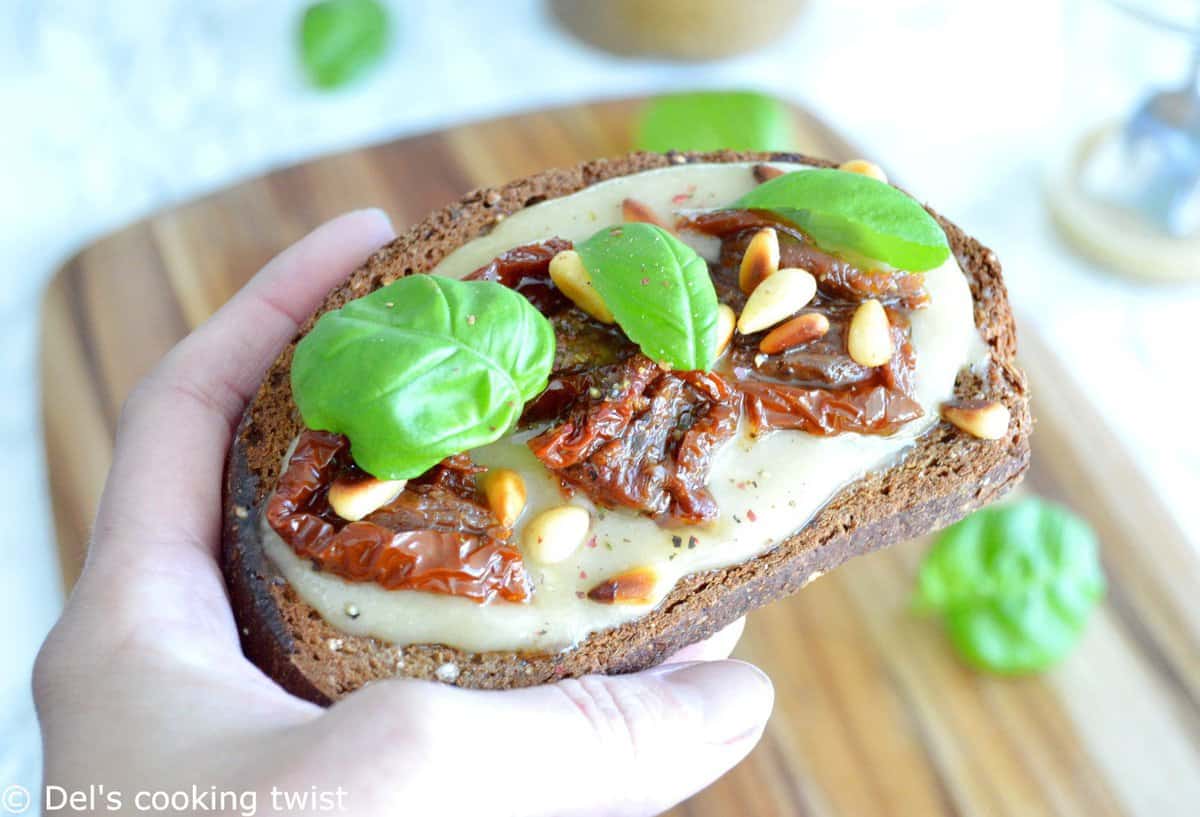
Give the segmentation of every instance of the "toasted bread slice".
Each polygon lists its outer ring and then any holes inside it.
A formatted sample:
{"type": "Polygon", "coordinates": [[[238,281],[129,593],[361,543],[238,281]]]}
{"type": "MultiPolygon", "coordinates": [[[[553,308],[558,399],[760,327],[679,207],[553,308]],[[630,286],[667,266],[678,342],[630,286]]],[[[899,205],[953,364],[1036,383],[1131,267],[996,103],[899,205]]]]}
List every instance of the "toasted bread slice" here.
{"type": "MultiPolygon", "coordinates": [[[[750,561],[684,578],[654,610],[627,624],[594,633],[571,649],[551,654],[512,652],[470,653],[442,645],[396,647],[373,638],[344,634],[325,621],[276,571],[263,550],[257,514],[275,484],[284,454],[302,426],[290,392],[289,372],[294,342],[273,363],[242,419],[228,458],[224,498],[223,566],[246,655],[288,691],[325,705],[373,680],[398,676],[439,680],[473,688],[523,687],[590,673],[625,673],[651,666],[685,646],[709,636],[751,610],[793,592],[850,557],[937,530],[1006,493],[1028,468],[1031,423],[1025,377],[1015,364],[1016,342],[1013,321],[996,255],[937,214],[958,262],[969,281],[976,325],[991,359],[985,377],[963,369],[954,388],[957,398],[1001,401],[1013,416],[1004,440],[981,441],[944,421],[932,426],[893,468],[870,474],[844,488],[786,541],[750,561]]],[[[490,229],[499,219],[539,202],[573,193],[598,182],[669,165],[697,162],[796,162],[826,167],[831,163],[799,155],[720,152],[711,154],[635,154],[542,173],[497,188],[478,190],[434,213],[376,253],[343,284],[330,293],[303,331],[308,331],[318,317],[399,277],[432,269],[447,254],[490,229]]]]}

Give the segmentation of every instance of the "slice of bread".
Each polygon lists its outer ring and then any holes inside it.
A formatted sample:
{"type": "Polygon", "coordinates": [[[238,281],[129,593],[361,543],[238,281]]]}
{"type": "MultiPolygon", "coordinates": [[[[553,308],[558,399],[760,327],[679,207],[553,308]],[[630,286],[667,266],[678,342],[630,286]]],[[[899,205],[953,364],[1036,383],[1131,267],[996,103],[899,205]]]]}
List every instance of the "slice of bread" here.
{"type": "MultiPolygon", "coordinates": [[[[370,681],[395,676],[434,679],[474,688],[507,688],[533,685],[590,673],[623,673],[654,665],[686,645],[704,639],[752,609],[796,591],[808,581],[853,556],[942,528],[1007,492],[1028,468],[1031,423],[1025,377],[1015,364],[1016,341],[1013,321],[996,255],[937,214],[969,282],[977,326],[992,360],[985,378],[963,370],[955,387],[958,398],[1001,401],[1012,414],[1007,438],[995,442],[976,439],[944,421],[932,427],[895,467],[869,475],[840,491],[814,518],[778,547],[747,562],[683,579],[656,609],[636,621],[592,635],[572,649],[552,655],[509,652],[468,653],[442,645],[393,646],[371,638],[348,635],[330,626],[278,575],[262,550],[257,515],[275,482],[285,452],[302,427],[288,384],[294,341],[271,366],[239,426],[227,462],[224,505],[223,567],[246,655],[288,691],[325,705],[370,681]]],[[[668,165],[695,162],[778,161],[830,166],[828,162],[796,154],[719,152],[710,154],[638,154],[540,173],[498,188],[478,190],[426,218],[372,256],[346,282],[330,293],[303,331],[321,314],[403,276],[431,269],[451,251],[487,231],[504,216],[547,199],[564,196],[601,181],[668,165]]]]}

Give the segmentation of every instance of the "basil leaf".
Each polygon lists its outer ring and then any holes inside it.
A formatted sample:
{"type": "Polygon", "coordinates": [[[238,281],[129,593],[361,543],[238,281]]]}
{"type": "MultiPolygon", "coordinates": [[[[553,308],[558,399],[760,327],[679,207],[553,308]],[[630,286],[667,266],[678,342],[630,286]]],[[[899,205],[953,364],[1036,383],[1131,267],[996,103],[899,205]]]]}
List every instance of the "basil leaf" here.
{"type": "Polygon", "coordinates": [[[598,293],[613,314],[617,323],[648,357],[678,370],[710,369],[716,356],[718,302],[706,262],[690,247],[662,228],[646,223],[632,222],[601,230],[576,247],[598,293]]]}
{"type": "Polygon", "coordinates": [[[785,174],[760,185],[733,205],[736,209],[761,209],[773,211],[801,228],[820,246],[828,250],[848,250],[903,270],[919,272],[940,266],[950,256],[950,248],[944,232],[933,217],[912,198],[892,186],[861,174],[833,169],[814,169],[785,174]]]}
{"type": "Polygon", "coordinates": [[[522,295],[494,282],[457,280],[421,274],[408,276],[322,316],[296,347],[291,370],[293,394],[304,422],[310,428],[344,434],[351,440],[351,452],[358,466],[380,479],[398,479],[416,477],[444,458],[499,439],[518,420],[525,403],[545,389],[556,349],[552,325],[522,295]]]}
{"type": "Polygon", "coordinates": [[[352,80],[371,65],[381,59],[386,50],[389,33],[389,22],[386,10],[378,0],[323,0],[308,7],[303,15],[300,31],[300,49],[302,62],[311,82],[318,87],[328,89],[340,86],[352,80]]]}
{"type": "Polygon", "coordinates": [[[649,103],[641,112],[634,144],[638,149],[661,152],[670,150],[691,151],[711,151],[723,149],[746,151],[782,151],[794,149],[796,142],[792,117],[787,107],[775,98],[757,92],[692,92],[660,96],[649,103]]]}
{"type": "Polygon", "coordinates": [[[975,666],[1005,675],[1040,671],[1061,659],[1076,643],[1096,602],[1104,595],[1106,585],[1095,537],[1087,524],[1062,507],[1037,499],[1028,499],[1015,504],[982,510],[942,532],[920,567],[914,605],[920,611],[943,614],[949,638],[965,660],[975,666]]]}

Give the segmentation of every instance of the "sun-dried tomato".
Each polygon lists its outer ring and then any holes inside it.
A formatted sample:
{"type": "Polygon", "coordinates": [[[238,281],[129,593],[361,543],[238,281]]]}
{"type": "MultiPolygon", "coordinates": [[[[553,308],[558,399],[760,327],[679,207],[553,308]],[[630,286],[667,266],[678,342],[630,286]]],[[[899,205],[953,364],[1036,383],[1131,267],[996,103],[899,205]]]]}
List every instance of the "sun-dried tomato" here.
{"type": "MultiPolygon", "coordinates": [[[[854,302],[875,298],[888,305],[895,304],[908,309],[917,309],[927,304],[929,299],[922,274],[888,269],[863,270],[851,262],[819,248],[798,228],[767,211],[743,210],[719,210],[688,216],[680,222],[681,229],[692,230],[723,238],[720,266],[736,273],[747,245],[755,232],[764,227],[774,227],[779,237],[781,267],[798,267],[809,271],[815,276],[822,291],[827,295],[854,302]]],[[[723,300],[738,309],[746,296],[731,293],[723,300]]]]}
{"type": "Polygon", "coordinates": [[[544,241],[516,247],[503,253],[488,264],[466,276],[467,280],[481,280],[496,281],[522,294],[541,312],[551,315],[569,307],[571,303],[553,283],[549,275],[549,263],[556,254],[573,246],[571,242],[558,238],[551,238],[544,241]]]}
{"type": "Polygon", "coordinates": [[[651,515],[692,523],[714,518],[718,510],[705,484],[713,455],[737,430],[741,398],[718,374],[702,372],[668,372],[640,353],[624,361],[573,376],[564,390],[572,395],[561,422],[528,442],[533,453],[568,485],[582,490],[595,501],[608,507],[628,507],[651,515]]]}
{"type": "Polygon", "coordinates": [[[313,562],[320,569],[355,582],[373,582],[389,590],[410,589],[465,597],[482,603],[497,597],[518,603],[529,599],[530,587],[519,550],[508,541],[510,532],[498,524],[490,510],[476,500],[472,476],[479,470],[464,454],[449,458],[409,483],[396,499],[359,521],[349,523],[335,515],[326,499],[329,487],[340,474],[352,478],[358,471],[350,460],[346,437],[308,429],[303,432],[267,507],[267,522],[298,555],[313,562]]]}
{"type": "Polygon", "coordinates": [[[889,363],[884,366],[865,370],[866,376],[846,384],[837,382],[835,387],[816,385],[794,385],[748,375],[737,378],[733,384],[745,394],[746,413],[755,432],[760,433],[774,429],[794,429],[820,435],[829,435],[847,432],[878,434],[892,434],[904,424],[922,416],[924,412],[913,393],[916,359],[905,329],[898,318],[893,318],[892,335],[895,350],[889,363]]]}

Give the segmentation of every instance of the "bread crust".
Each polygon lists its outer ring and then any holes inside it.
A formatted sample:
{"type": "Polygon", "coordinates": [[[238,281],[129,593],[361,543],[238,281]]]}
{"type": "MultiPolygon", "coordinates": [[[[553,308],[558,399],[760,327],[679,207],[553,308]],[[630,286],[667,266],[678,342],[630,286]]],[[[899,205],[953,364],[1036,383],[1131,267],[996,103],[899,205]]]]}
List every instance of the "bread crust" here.
{"type": "Polygon", "coordinates": [[[969,282],[975,306],[975,322],[992,358],[985,376],[963,371],[955,387],[959,398],[1001,400],[1013,414],[1008,438],[993,442],[978,440],[942,421],[925,433],[896,467],[868,475],[843,489],[797,533],[772,550],[745,563],[684,578],[655,610],[632,622],[594,634],[575,647],[556,655],[509,652],[468,653],[438,644],[398,648],[372,638],[349,635],[333,628],[280,577],[263,552],[256,512],[274,485],[285,451],[302,426],[290,390],[289,372],[294,344],[321,315],[405,275],[430,270],[451,251],[487,231],[503,217],[538,202],[566,195],[603,180],[669,165],[696,162],[778,161],[832,166],[830,162],[792,153],[721,153],[634,154],[537,174],[500,187],[480,189],[427,217],[373,255],[325,300],[269,369],[239,424],[228,457],[225,477],[222,564],[245,655],[285,689],[307,700],[326,705],[371,681],[398,676],[440,680],[471,688],[523,687],[590,673],[624,673],[652,666],[683,647],[707,637],[749,611],[799,589],[812,578],[854,556],[942,528],[1000,496],[1018,482],[1028,466],[1032,426],[1025,375],[1014,365],[1017,339],[997,256],[934,211],[969,282]]]}

